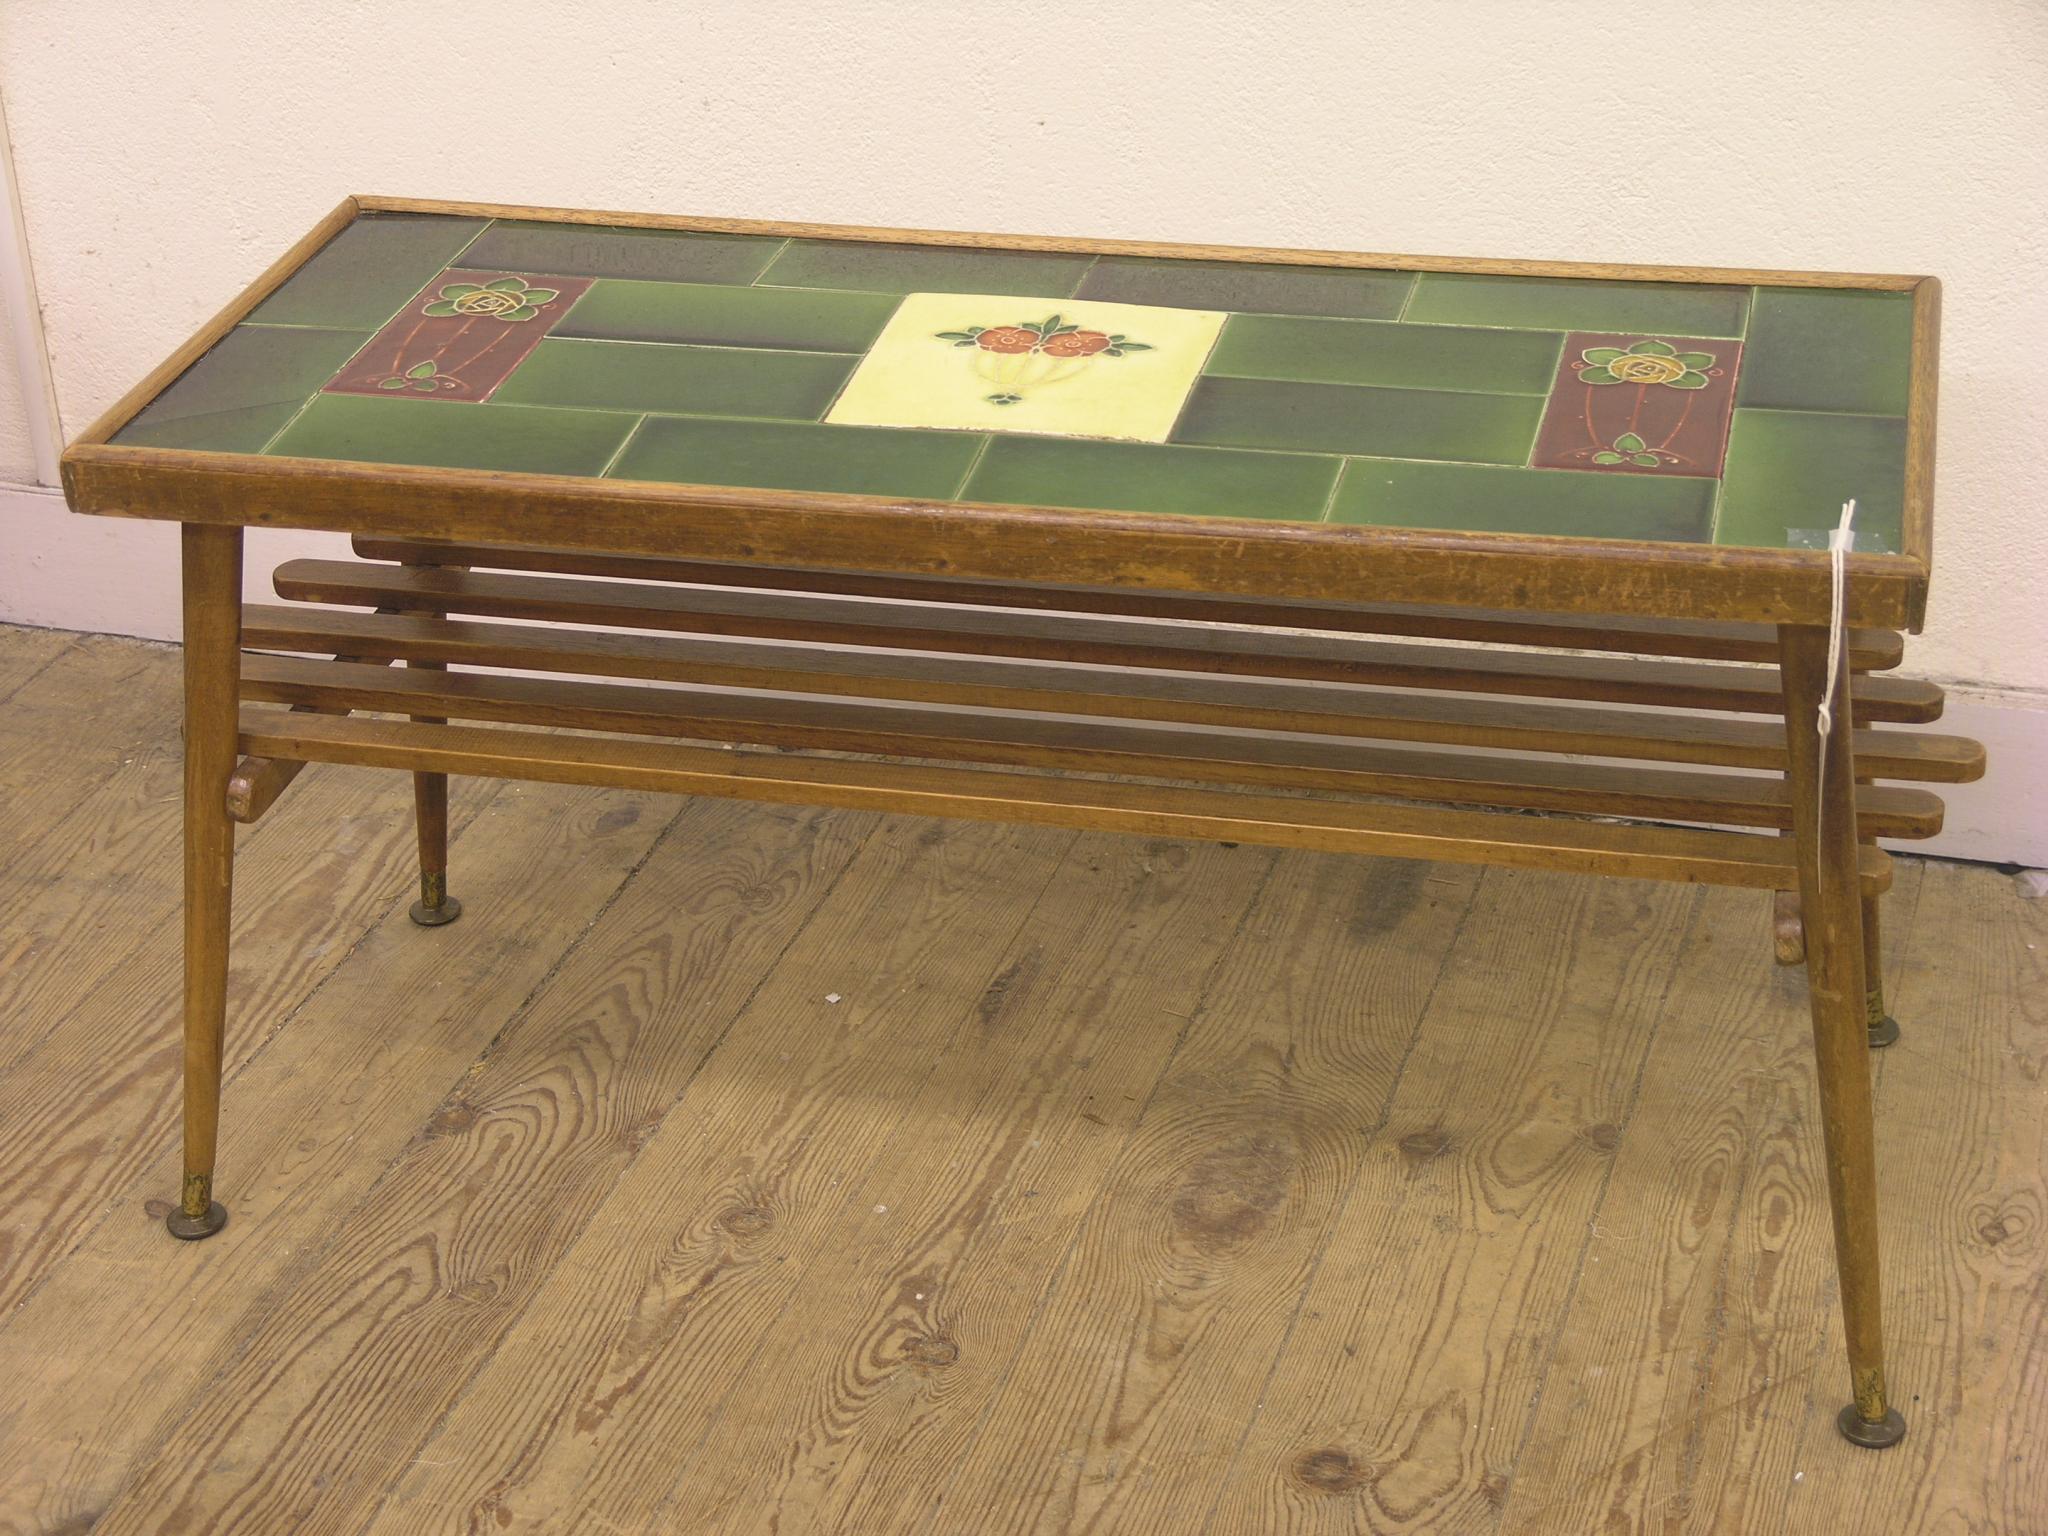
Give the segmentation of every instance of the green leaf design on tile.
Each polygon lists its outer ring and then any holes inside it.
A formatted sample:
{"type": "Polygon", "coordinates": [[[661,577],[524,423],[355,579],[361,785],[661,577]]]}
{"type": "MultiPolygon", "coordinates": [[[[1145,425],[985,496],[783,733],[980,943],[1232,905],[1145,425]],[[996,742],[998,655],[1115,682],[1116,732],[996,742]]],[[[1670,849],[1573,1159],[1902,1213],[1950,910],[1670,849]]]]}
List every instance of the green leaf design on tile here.
{"type": "Polygon", "coordinates": [[[496,279],[486,286],[463,282],[448,283],[439,289],[436,299],[424,306],[421,313],[436,318],[459,316],[472,319],[492,319],[511,322],[524,322],[535,318],[544,306],[559,298],[559,289],[529,287],[522,277],[496,279]]]}
{"type": "Polygon", "coordinates": [[[1635,432],[1621,434],[1614,442],[1614,448],[1623,453],[1638,453],[1646,448],[1645,440],[1635,432]]]}
{"type": "Polygon", "coordinates": [[[1710,381],[1704,370],[1715,363],[1715,354],[1700,352],[1680,353],[1671,343],[1655,339],[1642,339],[1623,349],[1606,347],[1585,349],[1581,355],[1585,364],[1578,376],[1586,384],[1633,383],[1642,386],[1661,385],[1689,389],[1704,388],[1710,381]]]}
{"type": "Polygon", "coordinates": [[[437,365],[432,359],[420,363],[406,370],[406,377],[415,380],[433,378],[437,371],[437,365]]]}
{"type": "Polygon", "coordinates": [[[407,380],[401,376],[390,376],[379,381],[377,387],[382,390],[401,390],[407,387],[407,380]]]}
{"type": "Polygon", "coordinates": [[[1648,467],[1656,467],[1661,462],[1656,454],[1645,452],[1631,455],[1631,461],[1639,466],[1648,467]]]}
{"type": "Polygon", "coordinates": [[[1624,462],[1624,456],[1614,452],[1604,450],[1593,455],[1593,462],[1597,464],[1609,465],[1618,464],[1624,462]]]}

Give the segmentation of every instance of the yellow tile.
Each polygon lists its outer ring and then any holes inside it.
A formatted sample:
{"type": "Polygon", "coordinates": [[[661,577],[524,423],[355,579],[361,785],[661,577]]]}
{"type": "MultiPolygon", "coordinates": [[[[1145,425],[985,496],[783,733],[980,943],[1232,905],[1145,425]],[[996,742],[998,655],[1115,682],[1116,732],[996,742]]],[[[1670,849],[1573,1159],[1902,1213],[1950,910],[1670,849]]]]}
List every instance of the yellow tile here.
{"type": "Polygon", "coordinates": [[[1082,300],[915,292],[905,298],[824,418],[830,423],[1006,432],[1164,442],[1226,319],[1222,313],[1082,300]]]}

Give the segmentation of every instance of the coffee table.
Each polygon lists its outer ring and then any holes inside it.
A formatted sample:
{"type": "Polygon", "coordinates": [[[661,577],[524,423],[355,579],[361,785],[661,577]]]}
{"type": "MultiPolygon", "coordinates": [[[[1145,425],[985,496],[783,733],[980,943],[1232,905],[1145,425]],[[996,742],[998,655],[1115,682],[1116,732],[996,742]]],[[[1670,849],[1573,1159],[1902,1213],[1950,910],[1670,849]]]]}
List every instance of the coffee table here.
{"type": "Polygon", "coordinates": [[[67,450],[63,483],[74,510],[180,522],[185,632],[185,1176],[170,1231],[201,1239],[227,1219],[213,1193],[235,824],[260,817],[311,760],[410,771],[418,804],[421,925],[459,915],[447,878],[447,775],[512,777],[1742,886],[1798,894],[1853,1398],[1838,1422],[1859,1445],[1895,1444],[1905,1428],[1884,1387],[1869,1048],[1895,1038],[1878,971],[1877,916],[1890,865],[1875,839],[1930,836],[1942,803],[1910,782],[1964,782],[1983,771],[1976,743],[1901,727],[1937,718],[1940,690],[1887,676],[1923,615],[1929,577],[1939,288],[1935,279],[1237,249],[558,211],[349,198],[67,450]],[[281,565],[276,606],[242,604],[244,527],[347,531],[357,558],[281,565]],[[1858,509],[1839,580],[1827,533],[1848,498],[1858,509]]]}

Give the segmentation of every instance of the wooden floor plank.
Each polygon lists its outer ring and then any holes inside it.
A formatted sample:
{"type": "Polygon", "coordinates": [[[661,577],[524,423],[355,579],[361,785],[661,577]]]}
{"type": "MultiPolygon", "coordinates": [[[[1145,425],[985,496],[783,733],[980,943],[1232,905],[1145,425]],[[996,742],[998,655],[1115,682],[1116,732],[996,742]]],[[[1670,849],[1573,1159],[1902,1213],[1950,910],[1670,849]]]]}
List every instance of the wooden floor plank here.
{"type": "Polygon", "coordinates": [[[1328,1529],[1832,1536],[1839,1529],[2001,1536],[2046,1529],[2048,1404],[2048,910],[1995,870],[1903,860],[1885,904],[1891,999],[1906,1037],[1876,1060],[1891,1375],[1911,1428],[1896,1450],[1859,1452],[1833,1430],[1845,1382],[1801,971],[1771,967],[1760,896],[1683,892],[1570,880],[1093,836],[886,821],[788,951],[747,953],[744,933],[788,919],[743,819],[806,814],[606,791],[457,784],[459,925],[426,933],[405,920],[413,853],[404,777],[315,767],[242,842],[222,1187],[234,1219],[211,1243],[175,1245],[157,1220],[175,1180],[176,651],[0,627],[0,844],[0,1536],[115,1530],[637,1531],[1238,1533],[1328,1529]],[[721,987],[755,994],[681,1095],[721,987]],[[714,886],[749,915],[712,966],[724,929],[685,896],[714,886]],[[1660,963],[1675,978],[1645,1059],[1642,1025],[1660,963]]]}
{"type": "Polygon", "coordinates": [[[689,1452],[709,1430],[751,1359],[774,1338],[787,1300],[884,1144],[883,1131],[915,1097],[946,1041],[976,1018],[995,962],[1041,899],[1075,839],[1070,833],[894,820],[885,824],[724,1039],[499,1350],[490,1376],[454,1412],[399,1491],[387,1529],[558,1532],[576,1527],[636,1529],[653,1521],[689,1452]],[[427,1463],[453,1462],[489,1475],[448,1494],[427,1489],[427,1463]]]}
{"type": "Polygon", "coordinates": [[[837,883],[873,826],[873,818],[690,802],[659,851],[606,914],[605,922],[473,1068],[347,1220],[346,1252],[272,1295],[260,1326],[99,1530],[148,1529],[160,1515],[230,1508],[247,1528],[331,1532],[358,1530],[389,1489],[388,1455],[425,1440],[455,1399],[468,1373],[517,1317],[782,953],[837,883]],[[377,1439],[367,1442],[347,1432],[364,1401],[379,1402],[377,1439]]]}
{"type": "MultiPolygon", "coordinates": [[[[1633,1117],[1621,1136],[1567,1328],[1553,1357],[1501,1516],[1502,1532],[1682,1530],[1696,1506],[1692,1486],[1706,1462],[1716,1529],[1756,1530],[1744,1502],[1772,1472],[1753,1459],[1772,1441],[1770,1379],[1802,1370],[1819,1324],[1814,1292],[1829,1260],[1829,1227],[1813,1142],[1811,1036],[1802,972],[1755,964],[1758,903],[1747,893],[1718,890],[1705,897],[1646,1070],[1640,1101],[1661,1110],[1633,1117]],[[1737,1250],[1752,1200],[1765,1212],[1755,1227],[1771,1240],[1766,1265],[1737,1250]],[[1797,1256],[1785,1252],[1787,1233],[1797,1233],[1797,1256]]],[[[1903,946],[1920,866],[1902,863],[1900,881],[1886,901],[1893,945],[1903,946]]]]}
{"type": "Polygon", "coordinates": [[[1361,1151],[1359,1171],[1208,1528],[1219,1533],[1481,1530],[1493,1527],[1559,1330],[1566,1320],[1615,1146],[1634,1109],[1641,1072],[1699,896],[1671,886],[1611,881],[1595,886],[1490,869],[1402,1076],[1384,1132],[1361,1151]]]}
{"type": "Polygon", "coordinates": [[[229,1084],[218,1191],[233,1210],[227,1230],[205,1244],[179,1245],[143,1205],[144,1194],[175,1189],[176,1153],[167,1143],[91,1234],[0,1327],[0,1383],[10,1384],[0,1424],[0,1531],[85,1530],[106,1511],[120,1485],[140,1474],[180,1422],[205,1403],[208,1382],[243,1350],[270,1306],[269,1295],[348,1237],[342,1222],[466,1068],[554,965],[575,933],[625,879],[675,812],[674,802],[583,790],[508,786],[490,804],[465,862],[468,911],[456,926],[424,931],[392,909],[274,1041],[229,1084]]]}
{"type": "Polygon", "coordinates": [[[71,648],[75,636],[67,631],[0,624],[0,704],[4,704],[15,691],[71,648]]]}
{"type": "MultiPolygon", "coordinates": [[[[175,845],[160,849],[129,877],[83,891],[48,891],[31,914],[66,917],[64,965],[7,967],[0,975],[0,997],[10,1005],[9,1032],[35,1044],[0,1075],[0,1316],[13,1307],[175,1137],[180,1104],[182,933],[178,889],[181,867],[175,845]],[[83,1081],[93,1085],[89,1095],[69,1090],[83,1081]]],[[[416,858],[410,782],[398,776],[314,769],[238,859],[225,1066],[229,1115],[234,1114],[232,1077],[348,956],[357,939],[411,895],[416,858]]],[[[472,846],[462,835],[497,788],[474,781],[456,781],[453,809],[457,882],[472,846]]]]}
{"type": "Polygon", "coordinates": [[[812,1265],[779,1327],[817,1346],[797,1354],[764,1351],[679,1479],[663,1513],[668,1522],[707,1534],[856,1530],[890,1526],[879,1510],[932,1504],[1033,1321],[1029,1303],[1087,1211],[1093,1170],[1137,1118],[1258,886],[1253,872],[1274,862],[1266,851],[1140,841],[1097,834],[1083,839],[997,969],[971,1029],[937,1062],[917,1100],[897,1117],[868,1180],[824,1243],[831,1262],[812,1265]]]}
{"type": "Polygon", "coordinates": [[[176,749],[179,714],[176,652],[98,636],[76,636],[68,647],[21,683],[4,703],[5,728],[0,730],[0,801],[8,812],[0,818],[0,869],[9,866],[49,827],[145,753],[176,749]]]}
{"type": "Polygon", "coordinates": [[[949,1489],[937,1520],[1004,1532],[1194,1530],[1243,1434],[1362,1145],[1378,1131],[1392,1090],[1479,882],[1463,868],[1286,856],[1218,971],[1217,982],[1159,1090],[1105,1174],[1085,1227],[1037,1306],[1037,1319],[968,1453],[951,1472],[927,1458],[889,1479],[855,1511],[876,1529],[912,1529],[919,1484],[949,1489]]]}
{"type": "Polygon", "coordinates": [[[1875,1457],[1834,1440],[1829,1422],[1844,1396],[1835,1322],[1803,1416],[1805,1495],[1793,1505],[1786,1529],[1798,1536],[1820,1536],[1844,1528],[1927,1536],[1958,1531],[2007,1533],[2048,1529],[2048,1247],[2048,902],[2015,900],[2010,885],[1983,870],[1935,862],[1926,868],[1914,943],[1892,989],[1903,1037],[1880,1056],[1877,1111],[1889,1374],[1909,1426],[1904,1443],[1875,1457]]]}

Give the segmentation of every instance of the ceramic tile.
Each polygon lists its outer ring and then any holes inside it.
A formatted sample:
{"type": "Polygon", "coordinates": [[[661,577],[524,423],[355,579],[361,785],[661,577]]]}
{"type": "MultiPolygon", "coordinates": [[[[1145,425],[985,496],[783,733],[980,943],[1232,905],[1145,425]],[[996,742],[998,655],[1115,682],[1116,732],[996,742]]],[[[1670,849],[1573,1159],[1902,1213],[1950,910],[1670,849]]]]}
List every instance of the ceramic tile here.
{"type": "Polygon", "coordinates": [[[1543,398],[1206,377],[1198,383],[1171,437],[1176,442],[1411,458],[1520,464],[1526,460],[1543,407],[1543,398]]]}
{"type": "Polygon", "coordinates": [[[114,437],[118,443],[231,452],[256,452],[367,339],[363,332],[300,327],[243,326],[234,328],[114,437]]]}
{"type": "Polygon", "coordinates": [[[1333,522],[1379,526],[1545,534],[1568,533],[1592,537],[1698,542],[1710,536],[1716,482],[1699,478],[1611,477],[1591,472],[1357,458],[1348,461],[1330,514],[1333,522]]]}
{"type": "Polygon", "coordinates": [[[500,389],[496,398],[507,403],[716,416],[767,417],[817,421],[845,379],[855,360],[845,355],[681,345],[553,339],[543,342],[530,360],[500,389]]]}
{"type": "Polygon", "coordinates": [[[1734,391],[1745,351],[1741,343],[1723,339],[1676,336],[1645,337],[1635,333],[1569,333],[1531,463],[1539,467],[1588,470],[1607,475],[1670,476],[1714,476],[1720,473],[1734,391]]]}
{"type": "Polygon", "coordinates": [[[835,423],[992,431],[1157,441],[1165,439],[1223,323],[1223,315],[1201,311],[987,294],[915,293],[906,297],[827,415],[835,423]]]}
{"type": "Polygon", "coordinates": [[[587,289],[591,279],[553,275],[517,275],[466,268],[444,270],[368,343],[324,388],[331,393],[391,395],[396,398],[471,401],[487,400],[587,289]]]}
{"type": "Polygon", "coordinates": [[[1070,296],[1094,258],[1084,255],[877,243],[795,240],[768,267],[759,284],[866,291],[898,295],[916,292],[1070,296]]]}
{"type": "Polygon", "coordinates": [[[1482,325],[1568,331],[1660,333],[1667,331],[1691,336],[1740,337],[1750,290],[1744,287],[1430,273],[1422,275],[1403,319],[1410,322],[1482,325]]]}
{"type": "Polygon", "coordinates": [[[594,277],[742,285],[753,281],[785,243],[781,238],[557,223],[498,220],[485,230],[464,254],[468,265],[511,271],[523,269],[594,277]]]}
{"type": "Polygon", "coordinates": [[[316,397],[269,449],[270,454],[333,460],[594,476],[604,468],[639,418],[629,414],[578,410],[558,410],[494,403],[448,402],[432,407],[386,396],[323,394],[316,397]]]}
{"type": "Polygon", "coordinates": [[[985,439],[960,433],[800,424],[655,418],[647,419],[610,473],[615,478],[945,500],[954,495],[985,439]]]}
{"type": "Polygon", "coordinates": [[[1555,333],[1333,319],[1309,319],[1232,314],[1204,371],[1211,375],[1507,394],[1545,394],[1551,387],[1563,337],[1555,333]]]}
{"type": "Polygon", "coordinates": [[[432,279],[456,259],[487,221],[435,215],[365,214],[345,228],[250,315],[252,321],[273,324],[295,324],[374,332],[395,315],[432,279]]]}
{"type": "Polygon", "coordinates": [[[1910,293],[1807,289],[1760,289],[1747,330],[1749,355],[1737,399],[1742,407],[1802,409],[1903,416],[1907,411],[1913,306],[1910,293]]]}
{"type": "Polygon", "coordinates": [[[1824,530],[1836,524],[1843,501],[1856,499],[1857,548],[1895,552],[1901,549],[1906,422],[1890,417],[1737,408],[1730,434],[1715,543],[1775,548],[1812,545],[1812,539],[1792,537],[1801,530],[1824,530]]]}
{"type": "Polygon", "coordinates": [[[999,437],[993,439],[963,494],[968,501],[1126,511],[1310,521],[1320,519],[1340,464],[1329,457],[1105,442],[999,437]]]}
{"type": "Polygon", "coordinates": [[[1209,309],[1251,314],[1345,317],[1392,320],[1398,316],[1414,282],[1414,274],[1357,269],[1140,258],[1101,257],[1082,280],[1076,297],[1109,301],[1209,309]]]}
{"type": "Polygon", "coordinates": [[[878,336],[899,301],[894,296],[644,281],[598,280],[555,332],[560,335],[596,339],[691,343],[853,353],[865,350],[878,336]]]}

